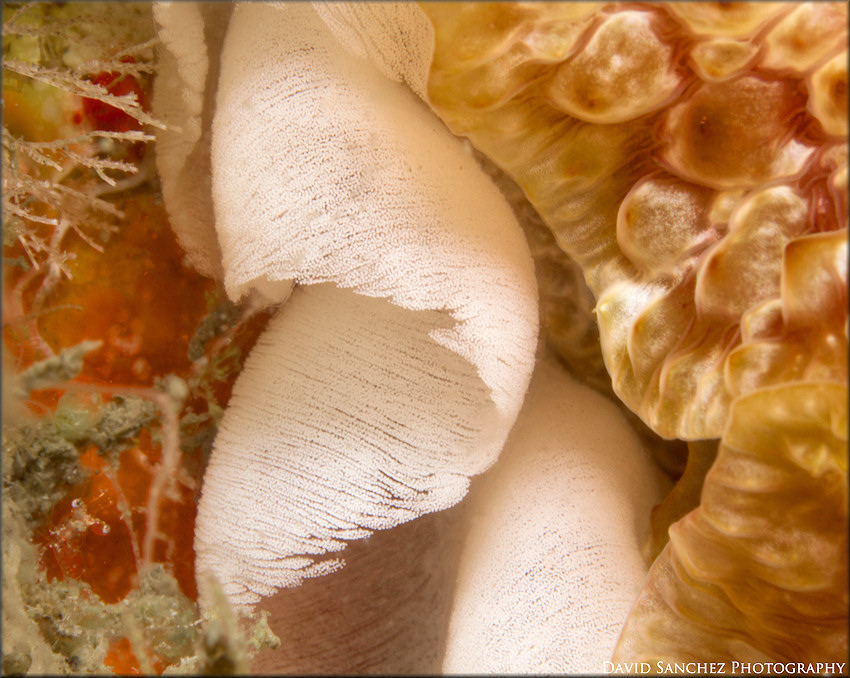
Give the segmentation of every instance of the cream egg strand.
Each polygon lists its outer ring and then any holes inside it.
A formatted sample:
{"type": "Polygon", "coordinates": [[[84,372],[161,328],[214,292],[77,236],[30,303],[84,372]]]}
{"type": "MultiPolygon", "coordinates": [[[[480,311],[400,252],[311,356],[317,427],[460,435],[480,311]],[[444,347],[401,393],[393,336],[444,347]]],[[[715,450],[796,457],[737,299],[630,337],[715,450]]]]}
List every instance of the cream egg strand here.
{"type": "Polygon", "coordinates": [[[288,297],[293,279],[300,285],[253,350],[223,419],[204,482],[196,526],[196,563],[203,604],[205,572],[214,573],[234,603],[251,605],[279,589],[336,568],[338,562],[324,554],[340,551],[347,542],[456,503],[465,495],[469,477],[485,470],[496,459],[520,407],[534,362],[537,333],[537,298],[530,253],[509,206],[459,143],[406,87],[389,81],[372,64],[354,57],[341,47],[309,4],[245,4],[234,8],[222,50],[211,145],[212,195],[226,290],[234,300],[257,291],[273,304],[288,297]]]}
{"type": "Polygon", "coordinates": [[[551,355],[539,358],[526,401],[497,464],[475,485],[466,501],[470,524],[461,556],[443,666],[446,674],[484,673],[535,674],[600,674],[614,649],[621,626],[642,586],[648,569],[640,551],[649,531],[649,512],[670,487],[615,404],[575,380],[551,355]]]}

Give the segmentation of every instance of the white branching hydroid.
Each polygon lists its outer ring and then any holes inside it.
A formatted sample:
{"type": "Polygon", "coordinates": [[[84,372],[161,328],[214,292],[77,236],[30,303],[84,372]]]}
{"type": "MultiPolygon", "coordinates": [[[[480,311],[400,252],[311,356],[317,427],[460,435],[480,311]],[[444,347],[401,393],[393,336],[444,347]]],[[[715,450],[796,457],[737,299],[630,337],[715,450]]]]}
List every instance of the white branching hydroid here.
{"type": "Polygon", "coordinates": [[[227,292],[234,300],[256,291],[272,303],[285,300],[294,280],[299,286],[259,341],[237,383],[204,480],[196,528],[197,572],[213,571],[234,603],[247,604],[339,565],[323,555],[344,549],[346,542],[454,504],[465,495],[469,478],[493,464],[519,411],[534,362],[537,333],[537,298],[530,253],[508,204],[461,145],[411,91],[342,47],[310,4],[245,4],[234,7],[221,52],[210,156],[215,225],[227,292]]]}

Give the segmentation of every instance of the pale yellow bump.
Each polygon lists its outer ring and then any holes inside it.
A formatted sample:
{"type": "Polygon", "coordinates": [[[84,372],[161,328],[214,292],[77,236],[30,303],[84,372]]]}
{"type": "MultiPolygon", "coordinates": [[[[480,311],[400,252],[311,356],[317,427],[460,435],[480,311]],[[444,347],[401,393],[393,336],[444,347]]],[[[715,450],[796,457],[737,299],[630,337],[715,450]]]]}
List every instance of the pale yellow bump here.
{"type": "Polygon", "coordinates": [[[748,68],[758,53],[758,46],[750,42],[740,41],[723,37],[713,39],[698,43],[692,50],[690,55],[692,64],[697,73],[703,80],[720,81],[728,79],[748,68]]]}
{"type": "Polygon", "coordinates": [[[826,63],[813,73],[809,82],[810,97],[807,107],[820,122],[827,133],[836,136],[847,136],[848,130],[848,107],[847,103],[848,89],[847,64],[848,53],[844,50],[826,63]]]}

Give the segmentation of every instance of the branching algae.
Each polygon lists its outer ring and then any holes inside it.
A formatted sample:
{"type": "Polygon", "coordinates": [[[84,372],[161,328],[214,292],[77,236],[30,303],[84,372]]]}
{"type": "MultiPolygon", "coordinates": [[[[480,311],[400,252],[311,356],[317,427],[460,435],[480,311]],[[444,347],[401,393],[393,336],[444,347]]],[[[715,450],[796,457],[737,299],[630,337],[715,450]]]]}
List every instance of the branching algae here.
{"type": "MultiPolygon", "coordinates": [[[[146,125],[161,126],[147,111],[147,98],[154,67],[155,39],[148,3],[5,3],[4,8],[3,234],[4,240],[3,507],[3,674],[84,674],[118,672],[205,674],[245,673],[252,652],[276,642],[262,619],[251,621],[234,614],[224,600],[203,619],[195,601],[190,558],[176,540],[174,511],[188,512],[224,402],[248,340],[240,334],[253,311],[225,303],[214,289],[199,289],[192,302],[206,298],[206,305],[183,309],[185,334],[174,338],[177,372],[152,364],[134,334],[125,331],[129,318],[102,318],[104,299],[95,295],[98,285],[124,290],[125,280],[91,278],[115,266],[133,266],[136,279],[146,275],[144,253],[154,242],[131,249],[140,218],[157,219],[146,125]],[[119,579],[108,566],[110,559],[130,567],[119,579]],[[119,258],[134,251],[136,263],[119,258]]],[[[152,233],[168,228],[144,225],[152,233]]]]}

